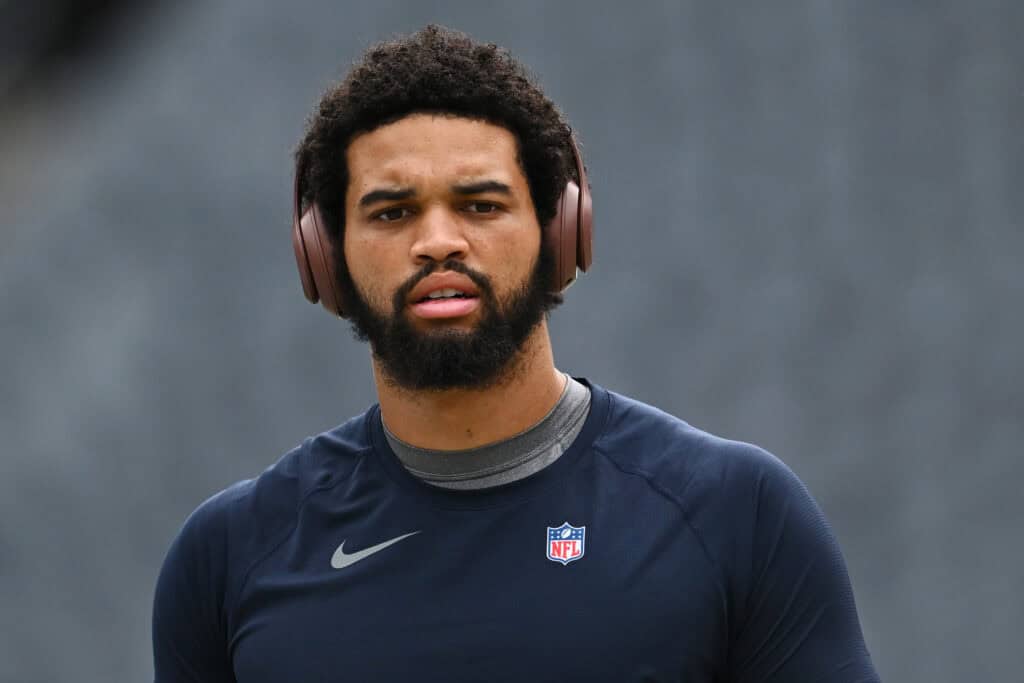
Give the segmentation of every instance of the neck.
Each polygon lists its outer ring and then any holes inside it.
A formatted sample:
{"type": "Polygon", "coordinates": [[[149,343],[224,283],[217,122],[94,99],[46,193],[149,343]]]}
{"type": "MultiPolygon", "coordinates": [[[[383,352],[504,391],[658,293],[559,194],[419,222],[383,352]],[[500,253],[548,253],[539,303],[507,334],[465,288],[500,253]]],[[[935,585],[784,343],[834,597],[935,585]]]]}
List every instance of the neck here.
{"type": "Polygon", "coordinates": [[[402,441],[421,448],[437,450],[457,450],[473,448],[508,438],[527,429],[541,420],[555,406],[564,386],[565,378],[555,367],[546,321],[542,321],[527,340],[521,351],[497,383],[482,389],[455,389],[439,391],[410,391],[389,382],[375,361],[373,368],[382,417],[391,432],[402,441]]]}

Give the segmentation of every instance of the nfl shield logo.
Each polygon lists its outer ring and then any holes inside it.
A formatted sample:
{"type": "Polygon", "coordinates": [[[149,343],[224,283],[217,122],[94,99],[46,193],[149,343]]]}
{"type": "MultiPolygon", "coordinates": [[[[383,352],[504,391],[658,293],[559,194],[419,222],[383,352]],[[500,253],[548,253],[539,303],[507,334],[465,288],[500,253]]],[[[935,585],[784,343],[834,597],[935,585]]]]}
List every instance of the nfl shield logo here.
{"type": "Polygon", "coordinates": [[[547,527],[547,559],[566,565],[570,562],[580,559],[584,554],[585,536],[586,526],[575,527],[566,522],[558,527],[547,527]]]}

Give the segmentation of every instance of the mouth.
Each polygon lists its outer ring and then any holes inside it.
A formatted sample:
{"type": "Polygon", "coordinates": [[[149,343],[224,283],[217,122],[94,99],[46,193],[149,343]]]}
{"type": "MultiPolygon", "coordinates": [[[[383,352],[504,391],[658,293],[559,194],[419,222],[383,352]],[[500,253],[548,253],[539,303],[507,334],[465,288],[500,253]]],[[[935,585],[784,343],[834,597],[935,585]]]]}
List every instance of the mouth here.
{"type": "Polygon", "coordinates": [[[474,294],[450,288],[441,288],[430,293],[411,304],[411,309],[416,316],[427,319],[437,319],[462,317],[476,310],[479,305],[479,297],[474,294]]]}
{"type": "Polygon", "coordinates": [[[424,319],[447,319],[465,316],[475,311],[480,305],[479,291],[471,279],[461,274],[452,272],[431,274],[419,282],[409,294],[408,304],[414,316],[424,319]]]}

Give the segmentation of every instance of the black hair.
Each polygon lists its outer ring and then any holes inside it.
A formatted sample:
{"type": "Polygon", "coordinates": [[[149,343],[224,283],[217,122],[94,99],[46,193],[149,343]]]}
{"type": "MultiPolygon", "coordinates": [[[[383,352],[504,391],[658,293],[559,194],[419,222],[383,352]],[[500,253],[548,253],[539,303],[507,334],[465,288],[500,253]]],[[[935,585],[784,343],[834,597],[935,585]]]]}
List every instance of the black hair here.
{"type": "MultiPolygon", "coordinates": [[[[344,224],[344,199],[349,180],[345,152],[353,138],[414,113],[439,113],[486,121],[507,128],[516,138],[519,162],[525,175],[541,227],[554,218],[558,199],[570,179],[578,181],[571,145],[571,130],[556,106],[544,94],[518,61],[497,45],[480,43],[460,32],[430,24],[414,34],[374,46],[356,63],[342,82],[326,91],[307,125],[305,135],[296,152],[297,169],[301,176],[302,204],[318,203],[330,236],[338,245],[344,224]]],[[[347,271],[342,256],[337,266],[347,271]]]]}

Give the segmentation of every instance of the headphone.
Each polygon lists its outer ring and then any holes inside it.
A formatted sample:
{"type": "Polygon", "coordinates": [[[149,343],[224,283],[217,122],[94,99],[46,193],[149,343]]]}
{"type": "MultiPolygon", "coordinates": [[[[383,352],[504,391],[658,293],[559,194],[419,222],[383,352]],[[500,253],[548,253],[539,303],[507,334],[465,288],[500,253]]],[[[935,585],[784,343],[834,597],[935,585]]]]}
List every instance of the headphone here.
{"type": "MultiPolygon", "coordinates": [[[[557,293],[562,292],[575,281],[579,271],[587,271],[592,262],[592,201],[585,171],[575,139],[570,132],[570,142],[580,184],[569,180],[559,199],[555,216],[543,229],[543,242],[553,255],[553,265],[548,277],[549,291],[557,293]]],[[[334,315],[344,317],[344,304],[337,283],[333,248],[320,207],[314,202],[303,212],[301,208],[302,188],[301,184],[302,168],[297,161],[294,183],[292,243],[305,297],[311,303],[320,302],[325,309],[334,315]]]]}

